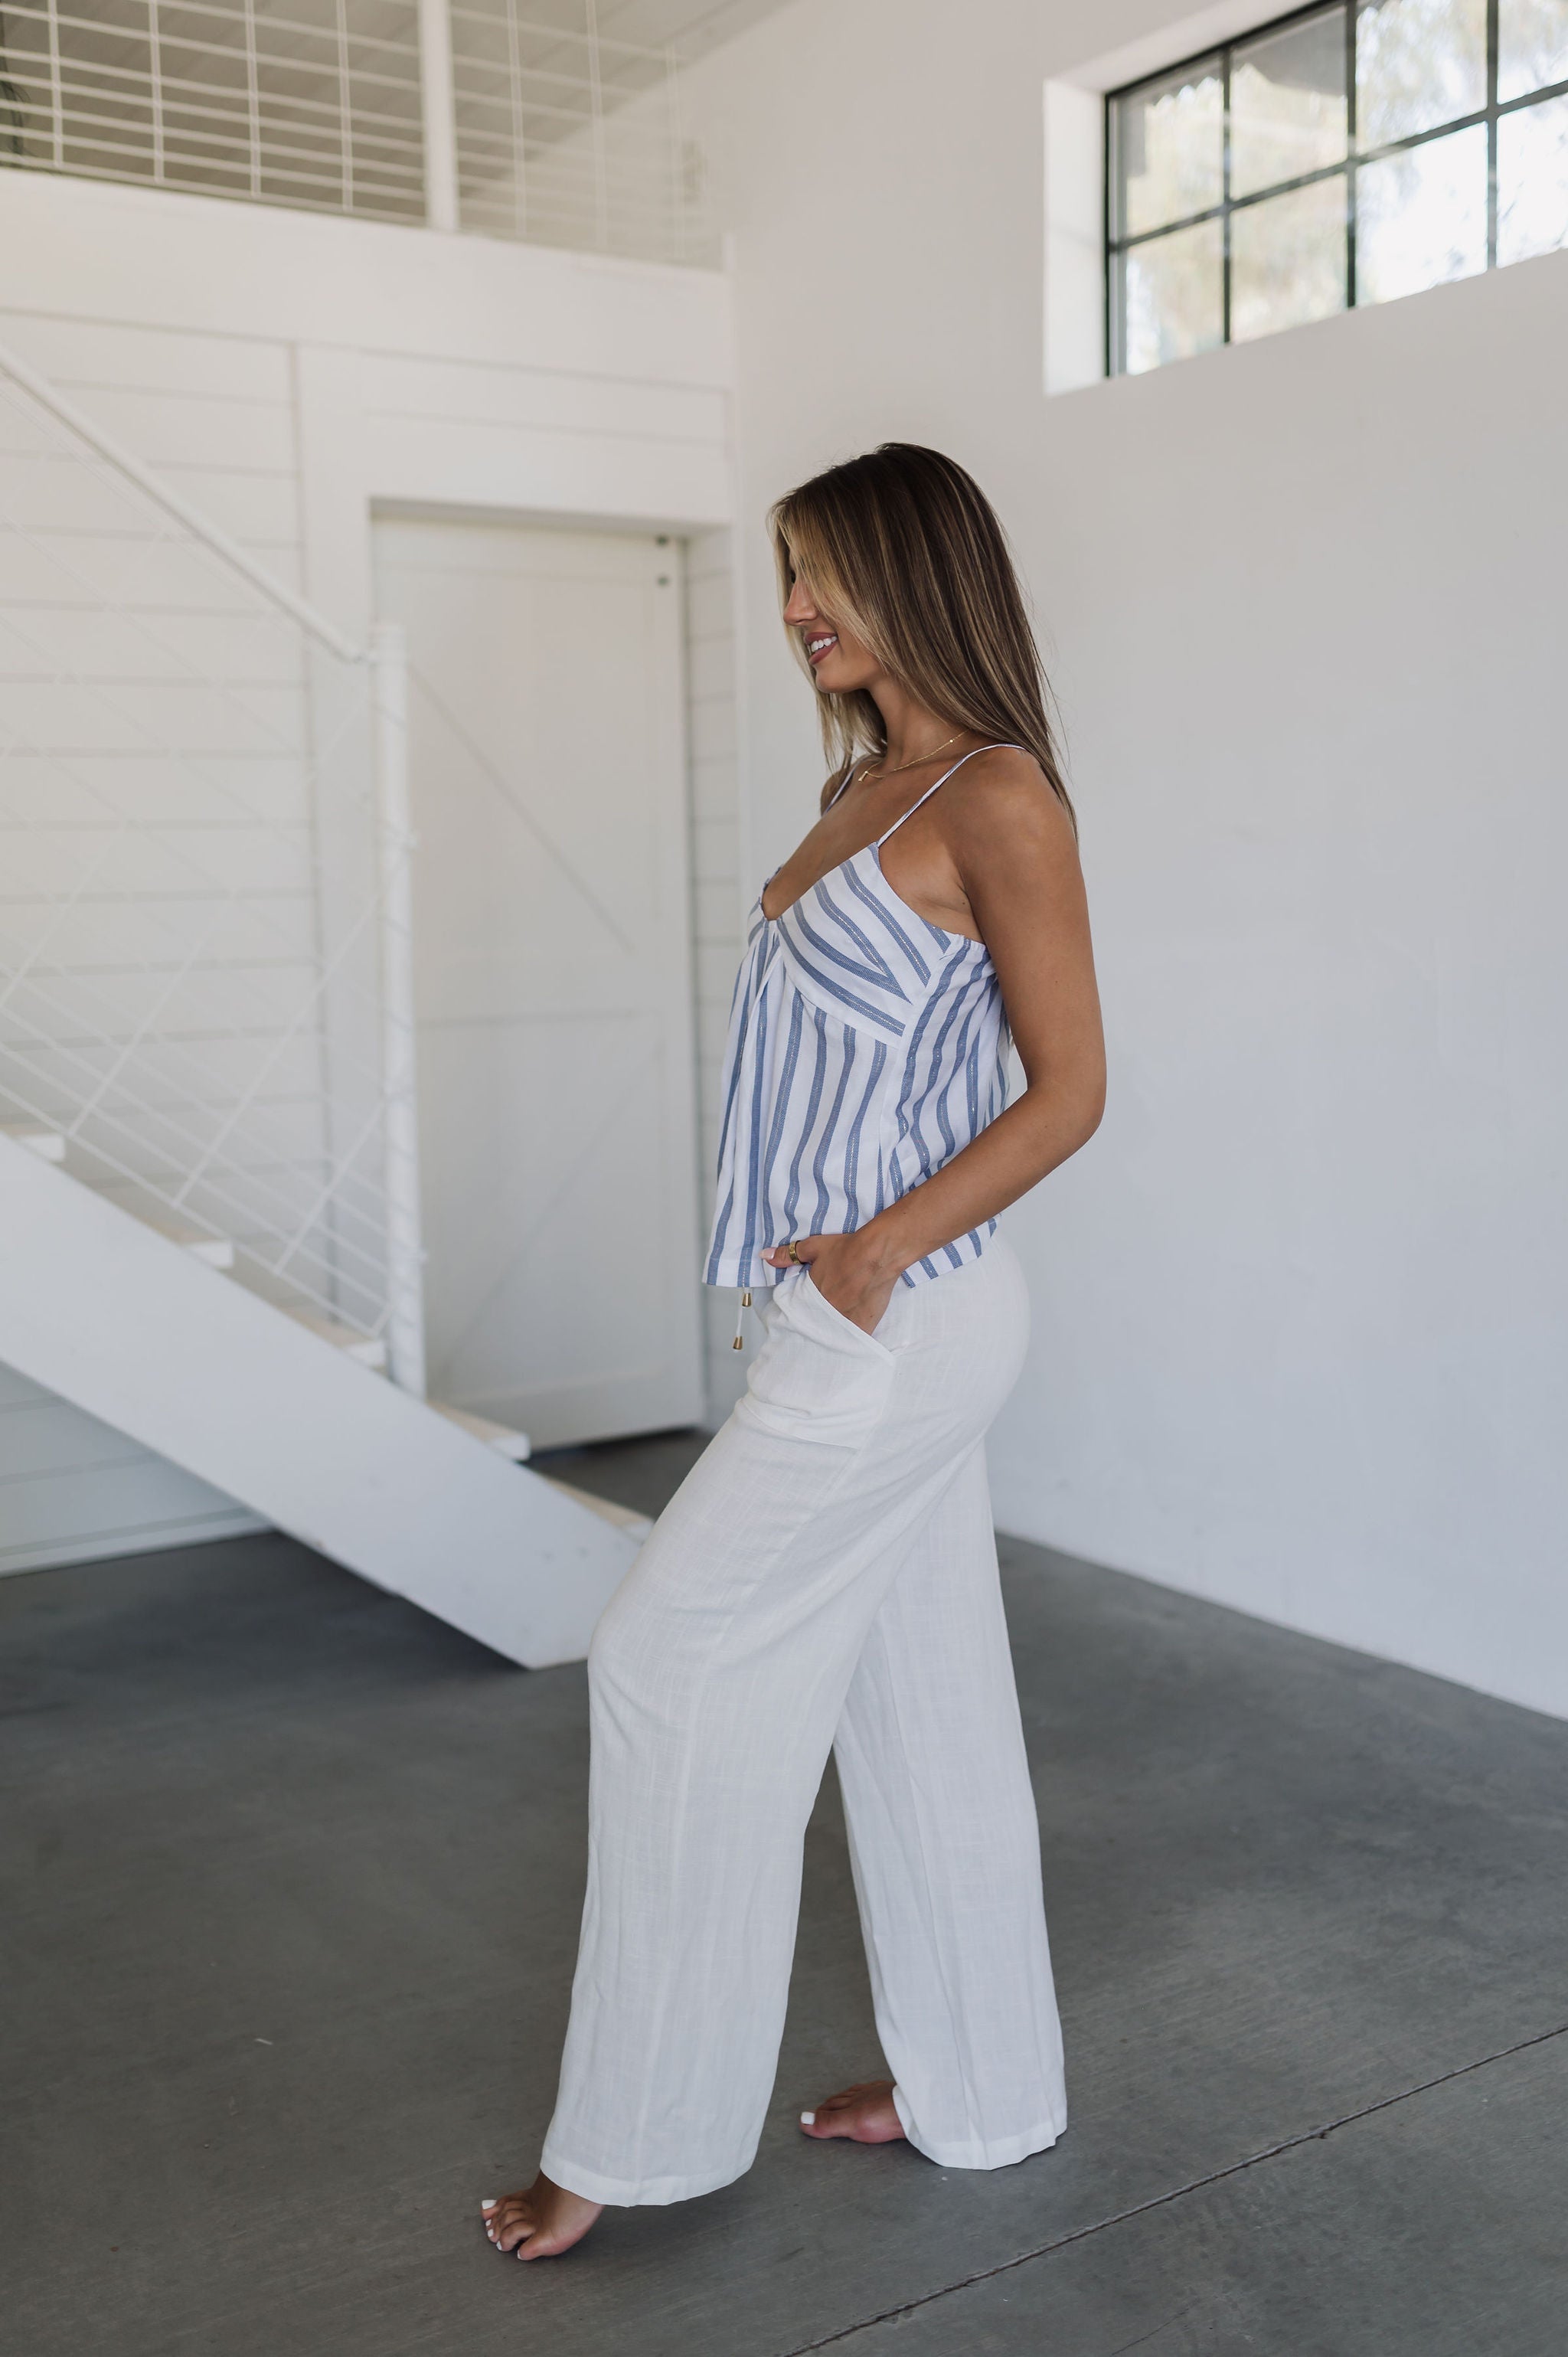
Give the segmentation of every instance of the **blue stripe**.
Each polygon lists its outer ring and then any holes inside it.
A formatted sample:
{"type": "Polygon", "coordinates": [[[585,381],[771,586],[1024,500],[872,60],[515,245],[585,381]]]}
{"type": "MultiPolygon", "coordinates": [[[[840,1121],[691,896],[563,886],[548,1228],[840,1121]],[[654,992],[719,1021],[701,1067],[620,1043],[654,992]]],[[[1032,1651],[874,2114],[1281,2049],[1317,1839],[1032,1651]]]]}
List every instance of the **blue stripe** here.
{"type": "MultiPolygon", "coordinates": [[[[750,1027],[751,1001],[749,996],[741,1012],[736,1034],[735,1011],[732,1006],[732,1040],[729,1058],[730,1065],[719,1149],[719,1165],[722,1172],[730,1139],[730,1126],[739,1092],[745,1060],[745,1049],[750,1027]]],[[[737,976],[737,995],[739,990],[739,980],[737,976]]]]}
{"type": "Polygon", "coordinates": [[[802,942],[807,944],[822,959],[830,962],[863,983],[884,987],[895,987],[886,970],[854,958],[834,948],[797,911],[790,912],[794,920],[789,930],[790,946],[799,963],[809,972],[816,971],[814,962],[804,953],[802,942]]]}
{"type": "Polygon", "coordinates": [[[916,1079],[919,1052],[927,1028],[940,1005],[944,985],[961,962],[961,955],[954,958],[938,979],[937,987],[922,1010],[910,1039],[904,1084],[898,1103],[897,1113],[900,1132],[907,1135],[910,1126],[907,1114],[916,1079]]]}
{"type": "MultiPolygon", "coordinates": [[[[943,1160],[950,1159],[956,1149],[955,1136],[947,1114],[946,1099],[953,1073],[945,1055],[948,1039],[962,1007],[962,997],[956,996],[932,1051],[928,1082],[915,1122],[916,1141],[928,1176],[933,1168],[925,1140],[923,1123],[927,1109],[934,1112],[944,1146],[943,1160]]],[[[961,1052],[961,1035],[955,1052],[961,1052]]]]}
{"type": "MultiPolygon", "coordinates": [[[[958,1149],[957,1138],[949,1117],[949,1100],[954,1088],[962,1078],[972,1054],[968,1044],[972,1031],[979,1038],[979,1021],[983,1010],[983,1002],[977,1000],[965,1009],[946,1070],[946,1075],[935,1095],[935,1108],[945,1147],[944,1159],[950,1159],[958,1149]]],[[[967,1137],[972,1138],[978,1134],[979,1124],[971,1120],[967,1137]]]]}
{"type": "Polygon", "coordinates": [[[886,1061],[886,1049],[883,1042],[875,1044],[871,1071],[846,1142],[843,1186],[847,1216],[846,1232],[853,1232],[860,1224],[858,1199],[858,1161],[862,1129],[886,1061]]]}
{"type": "MultiPolygon", "coordinates": [[[[798,993],[791,996],[789,1023],[784,1066],[778,1091],[773,1121],[769,1134],[764,1167],[768,1172],[772,1169],[783,1135],[789,1110],[803,1020],[804,1003],[798,993]]],[[[773,1233],[770,1222],[765,1219],[765,1244],[769,1245],[789,1240],[786,1235],[773,1233]]]]}
{"type": "MultiPolygon", "coordinates": [[[[858,876],[852,863],[843,870],[844,881],[854,894],[876,914],[908,956],[922,982],[929,982],[930,972],[929,964],[890,910],[876,899],[858,876]]],[[[892,888],[883,878],[886,890],[891,893],[892,888]]],[[[938,935],[945,945],[946,935],[938,935]]],[[[880,861],[876,864],[880,874],[880,861]]]]}
{"type": "MultiPolygon", "coordinates": [[[[840,954],[839,961],[849,970],[861,972],[866,980],[881,980],[902,999],[907,995],[900,986],[895,969],[865,931],[830,894],[825,884],[818,887],[815,896],[825,913],[859,949],[870,964],[862,969],[840,954]]],[[[887,923],[884,915],[884,930],[894,931],[887,923]]]]}
{"type": "Polygon", "coordinates": [[[806,1117],[801,1125],[791,1168],[784,1208],[784,1224],[780,1233],[787,1237],[794,1236],[797,1207],[799,1199],[800,1166],[820,1104],[826,1067],[826,1023],[821,1010],[812,1009],[817,1037],[817,1053],[806,1117]]]}
{"type": "Polygon", "coordinates": [[[715,1219],[705,1281],[717,1282],[724,1247],[735,1205],[736,1192],[732,1175],[725,1185],[732,1147],[732,1128],[746,1060],[746,1052],[752,1028],[751,1017],[754,1005],[760,1006],[760,978],[757,973],[758,959],[756,955],[742,963],[732,999],[731,1035],[728,1050],[729,1068],[718,1157],[718,1176],[723,1193],[715,1219]],[[743,1000],[742,982],[750,983],[743,1000]]]}
{"type": "Polygon", "coordinates": [[[965,1067],[966,1085],[966,1103],[971,1135],[977,1135],[982,1125],[980,1114],[980,1062],[982,1036],[978,1029],[971,1046],[965,1067]]]}
{"type": "Polygon", "coordinates": [[[734,1190],[732,1186],[726,1190],[715,1219],[710,1252],[704,1275],[704,1282],[714,1286],[722,1282],[721,1273],[724,1243],[734,1202],[734,1190]]]}
{"type": "Polygon", "coordinates": [[[756,1072],[749,1115],[750,1152],[747,1177],[746,1225],[742,1249],[748,1263],[756,1249],[758,1210],[764,1175],[758,1152],[764,1100],[761,1074],[764,1070],[768,1033],[768,1000],[765,995],[757,1002],[756,1034],[756,1072]]]}
{"type": "Polygon", "coordinates": [[[904,1026],[901,1020],[884,1008],[880,1008],[850,992],[799,955],[798,950],[795,954],[800,964],[814,985],[852,1010],[897,1037],[902,1036],[904,1026]]]}
{"type": "Polygon", "coordinates": [[[811,1233],[824,1233],[830,1199],[824,1177],[827,1150],[836,1130],[856,1052],[856,1039],[852,1030],[843,1032],[844,1055],[840,1071],[837,1089],[829,1120],[824,1125],[813,1166],[813,1172],[817,1184],[817,1202],[811,1233]]]}

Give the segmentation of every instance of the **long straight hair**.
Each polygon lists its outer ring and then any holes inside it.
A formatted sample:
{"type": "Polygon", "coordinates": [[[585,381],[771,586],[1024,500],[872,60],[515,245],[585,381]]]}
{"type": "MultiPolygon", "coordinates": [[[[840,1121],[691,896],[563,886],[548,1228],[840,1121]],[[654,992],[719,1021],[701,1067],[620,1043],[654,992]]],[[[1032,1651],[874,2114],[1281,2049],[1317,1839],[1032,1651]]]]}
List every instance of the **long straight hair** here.
{"type": "MultiPolygon", "coordinates": [[[[1001,522],[974,479],[950,458],[918,445],[889,443],[813,478],[776,502],[769,519],[783,603],[800,576],[825,613],[860,639],[907,692],[956,728],[1021,746],[1034,757],[1070,819],[1074,817],[1047,709],[1049,693],[1023,594],[1001,522]]],[[[835,786],[862,754],[886,751],[886,733],[880,711],[869,693],[833,694],[819,690],[820,719],[835,786]]],[[[798,633],[791,633],[798,658],[811,672],[798,633]]]]}

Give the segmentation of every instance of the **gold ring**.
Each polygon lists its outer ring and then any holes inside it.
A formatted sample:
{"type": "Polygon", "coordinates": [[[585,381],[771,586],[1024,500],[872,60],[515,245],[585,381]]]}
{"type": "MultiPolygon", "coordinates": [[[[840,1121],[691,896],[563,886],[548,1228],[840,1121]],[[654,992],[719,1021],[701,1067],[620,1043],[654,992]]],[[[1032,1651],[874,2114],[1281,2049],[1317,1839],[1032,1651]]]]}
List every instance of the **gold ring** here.
{"type": "Polygon", "coordinates": [[[791,1240],[787,1246],[788,1254],[792,1263],[797,1265],[806,1265],[800,1260],[795,1241],[791,1240]]]}

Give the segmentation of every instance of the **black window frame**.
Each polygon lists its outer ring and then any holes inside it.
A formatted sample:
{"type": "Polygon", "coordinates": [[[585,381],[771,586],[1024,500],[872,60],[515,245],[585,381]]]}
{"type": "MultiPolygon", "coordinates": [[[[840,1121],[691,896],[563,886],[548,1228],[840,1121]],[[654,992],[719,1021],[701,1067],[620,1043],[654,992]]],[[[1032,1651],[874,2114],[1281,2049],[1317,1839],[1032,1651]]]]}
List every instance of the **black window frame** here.
{"type": "Polygon", "coordinates": [[[1217,219],[1222,229],[1221,349],[1231,344],[1231,220],[1234,214],[1274,197],[1342,176],[1346,186],[1346,309],[1357,307],[1357,185],[1359,167],[1484,124],[1487,135],[1486,271],[1498,267],[1498,127],[1503,117],[1568,94],[1568,78],[1502,102],[1498,96],[1500,0],[1487,0],[1486,101],[1482,107],[1410,135],[1363,149],[1357,145],[1357,29],[1361,8],[1372,0],[1308,0],[1308,4],[1259,23],[1105,93],[1103,120],[1104,365],[1107,378],[1125,374],[1123,299],[1119,264],[1123,254],[1180,231],[1217,219]],[[1345,19],[1347,143],[1345,156],[1335,162],[1233,198],[1230,192],[1231,157],[1230,91],[1233,53],[1276,33],[1334,13],[1342,8],[1345,19]],[[1118,134],[1120,102],[1188,70],[1218,61],[1222,85],[1222,179],[1219,203],[1130,235],[1117,235],[1120,167],[1118,134]]]}

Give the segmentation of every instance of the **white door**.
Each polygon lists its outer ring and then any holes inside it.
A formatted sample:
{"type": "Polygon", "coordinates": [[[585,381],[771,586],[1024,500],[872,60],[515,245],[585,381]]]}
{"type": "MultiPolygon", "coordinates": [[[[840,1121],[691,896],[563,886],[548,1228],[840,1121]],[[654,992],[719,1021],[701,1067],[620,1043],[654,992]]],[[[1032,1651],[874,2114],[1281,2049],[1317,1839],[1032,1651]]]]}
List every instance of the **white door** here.
{"type": "Polygon", "coordinates": [[[415,964],[430,1395],[521,1427],[541,1447],[692,1423],[702,1415],[680,548],[648,538],[510,526],[387,520],[376,526],[379,611],[408,629],[415,871],[415,964]]]}

